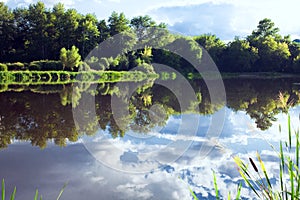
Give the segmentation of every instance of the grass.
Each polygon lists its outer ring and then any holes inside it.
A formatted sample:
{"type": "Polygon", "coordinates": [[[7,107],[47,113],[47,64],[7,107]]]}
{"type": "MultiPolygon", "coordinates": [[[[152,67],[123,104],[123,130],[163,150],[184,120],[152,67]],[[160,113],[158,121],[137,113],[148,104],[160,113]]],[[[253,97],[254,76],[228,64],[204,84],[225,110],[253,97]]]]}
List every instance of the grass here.
{"type": "Polygon", "coordinates": [[[132,81],[136,82],[141,81],[152,78],[158,78],[158,74],[147,74],[143,72],[139,71],[87,71],[79,72],[57,71],[0,71],[0,85],[30,85],[53,84],[65,84],[79,82],[97,83],[108,82],[119,82],[132,81]]]}
{"type": "MultiPolygon", "coordinates": [[[[255,172],[253,174],[249,168],[249,164],[247,164],[238,157],[234,158],[235,162],[239,168],[240,173],[246,183],[256,195],[259,199],[267,199],[274,200],[272,199],[287,200],[289,199],[294,200],[300,198],[300,187],[299,164],[299,152],[300,148],[299,135],[299,130],[292,131],[291,125],[291,121],[290,116],[288,112],[288,108],[293,101],[288,101],[281,92],[278,99],[278,104],[287,115],[287,127],[288,141],[284,142],[280,141],[279,148],[279,152],[271,145],[272,149],[277,153],[279,160],[279,179],[280,189],[275,189],[275,186],[271,184],[268,173],[262,160],[258,152],[256,156],[259,163],[258,166],[253,159],[249,157],[250,164],[255,172]],[[293,142],[293,135],[295,139],[293,142]]],[[[283,133],[280,125],[279,127],[279,133],[283,133]]]]}
{"type": "MultiPolygon", "coordinates": [[[[291,126],[291,121],[288,109],[294,101],[288,101],[289,99],[285,98],[281,92],[278,99],[278,106],[281,107],[283,112],[287,114],[287,127],[288,141],[284,142],[280,141],[279,146],[279,152],[275,147],[271,145],[272,149],[277,153],[279,162],[278,161],[279,169],[279,180],[278,180],[280,188],[279,190],[275,188],[275,185],[272,185],[268,173],[259,153],[256,154],[256,160],[249,158],[249,162],[242,161],[238,156],[234,157],[234,160],[238,167],[239,172],[243,180],[246,184],[254,193],[259,199],[276,200],[296,200],[300,199],[300,173],[299,169],[300,159],[299,155],[300,147],[299,133],[299,129],[293,132],[291,126]],[[293,140],[293,135],[295,139],[293,140]],[[255,164],[258,162],[260,164],[255,164]]],[[[213,172],[213,179],[214,183],[215,195],[216,199],[219,200],[220,198],[216,176],[215,172],[213,172]]],[[[235,199],[241,199],[241,182],[237,188],[237,194],[235,199]]],[[[193,199],[198,200],[198,199],[192,190],[190,189],[193,199]]],[[[279,132],[281,135],[282,131],[281,126],[279,126],[279,132]]],[[[231,199],[229,191],[227,199],[231,199]]]]}
{"type": "MultiPolygon", "coordinates": [[[[5,200],[5,182],[3,178],[2,182],[1,195],[1,200],[5,200]]],[[[17,190],[15,186],[14,189],[9,199],[11,200],[15,200],[16,194],[16,192],[17,190]]],[[[65,184],[59,193],[59,194],[56,199],[57,200],[59,200],[61,197],[64,191],[67,184],[65,184]]],[[[39,194],[38,190],[36,190],[35,195],[33,199],[36,200],[42,200],[42,196],[39,196],[39,194]]]]}

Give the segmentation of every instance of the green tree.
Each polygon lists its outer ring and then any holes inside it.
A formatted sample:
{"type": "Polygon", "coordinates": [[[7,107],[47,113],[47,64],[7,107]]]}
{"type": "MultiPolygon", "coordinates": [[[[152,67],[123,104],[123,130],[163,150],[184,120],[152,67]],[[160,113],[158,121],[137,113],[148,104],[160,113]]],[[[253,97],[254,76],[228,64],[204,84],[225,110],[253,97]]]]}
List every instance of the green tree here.
{"type": "Polygon", "coordinates": [[[251,47],[249,42],[245,40],[240,40],[237,36],[234,41],[229,43],[227,47],[224,51],[223,56],[221,67],[222,72],[223,71],[230,72],[240,72],[251,71],[253,70],[252,66],[253,67],[258,58],[258,51],[255,47],[251,47]]]}
{"type": "Polygon", "coordinates": [[[138,39],[140,40],[144,40],[147,35],[146,29],[150,27],[152,27],[156,26],[156,22],[152,20],[150,16],[146,15],[147,16],[142,16],[134,17],[130,22],[130,26],[132,27],[136,34],[138,39]]]}
{"type": "Polygon", "coordinates": [[[128,31],[130,29],[129,24],[129,20],[125,17],[124,13],[121,13],[119,14],[115,12],[113,12],[109,18],[108,20],[109,24],[110,35],[112,36],[119,33],[126,31],[128,31]]]}
{"type": "Polygon", "coordinates": [[[221,62],[221,58],[222,54],[226,47],[226,44],[222,41],[215,35],[207,34],[203,34],[205,35],[202,35],[194,37],[194,40],[206,50],[207,50],[209,54],[217,65],[218,66],[222,64],[221,62]]]}
{"type": "Polygon", "coordinates": [[[101,20],[97,23],[97,27],[99,32],[98,43],[100,43],[107,39],[110,35],[110,33],[108,25],[107,25],[105,20],[101,20]]]}
{"type": "Polygon", "coordinates": [[[14,51],[13,46],[13,44],[15,36],[14,15],[12,11],[2,2],[0,2],[0,61],[5,61],[5,56],[7,56],[14,51]]]}
{"type": "Polygon", "coordinates": [[[64,31],[64,21],[65,13],[66,11],[64,5],[61,3],[57,3],[59,4],[54,5],[50,14],[51,23],[53,24],[52,29],[52,44],[51,46],[52,50],[51,55],[52,55],[51,59],[58,59],[59,57],[59,51],[63,46],[64,48],[64,41],[63,43],[64,37],[63,39],[64,31]]]}
{"type": "Polygon", "coordinates": [[[79,35],[81,36],[79,40],[81,49],[81,55],[84,57],[94,48],[97,46],[99,34],[100,34],[97,25],[97,21],[96,16],[91,14],[88,14],[82,18],[80,22],[79,29],[78,27],[79,35]]]}
{"type": "Polygon", "coordinates": [[[73,46],[72,47],[70,50],[66,50],[66,48],[62,48],[60,52],[60,59],[63,65],[63,69],[67,69],[72,71],[76,68],[78,67],[81,62],[81,57],[79,53],[78,54],[79,50],[77,47],[73,46]]]}
{"type": "Polygon", "coordinates": [[[81,17],[83,17],[74,9],[68,9],[64,15],[62,22],[63,24],[63,28],[60,37],[61,42],[62,40],[62,44],[59,46],[65,47],[69,49],[72,45],[76,45],[76,42],[77,44],[79,38],[78,33],[78,29],[81,17]]]}
{"type": "Polygon", "coordinates": [[[255,45],[255,41],[260,40],[258,39],[263,39],[269,36],[270,36],[277,40],[277,41],[281,39],[281,36],[277,33],[279,33],[279,28],[275,27],[275,23],[270,19],[266,18],[262,20],[260,20],[256,30],[255,29],[249,37],[248,35],[248,41],[252,44],[250,45],[255,45]],[[254,44],[252,43],[253,41],[254,43],[254,44]]]}
{"type": "Polygon", "coordinates": [[[28,53],[31,59],[31,60],[35,60],[46,59],[46,50],[47,52],[46,43],[48,38],[47,35],[47,24],[48,26],[47,11],[44,4],[44,3],[40,2],[40,1],[35,4],[33,4],[29,5],[28,12],[28,21],[30,28],[28,32],[29,40],[27,40],[28,46],[28,53]]]}
{"type": "Polygon", "coordinates": [[[251,35],[247,37],[248,42],[249,40],[250,45],[258,49],[258,53],[259,57],[255,65],[257,71],[286,71],[287,69],[288,61],[290,56],[289,45],[288,47],[289,40],[287,36],[283,38],[279,33],[279,28],[275,27],[275,24],[271,20],[266,18],[260,21],[258,25],[256,30],[253,31],[251,35]]]}
{"type": "Polygon", "coordinates": [[[30,61],[28,54],[28,49],[30,38],[29,40],[30,33],[29,35],[30,26],[28,22],[28,9],[26,8],[17,8],[13,10],[14,16],[14,24],[15,24],[17,28],[16,29],[14,41],[14,48],[16,52],[12,61],[30,61]]]}
{"type": "Polygon", "coordinates": [[[259,50],[260,62],[260,64],[259,62],[261,68],[257,70],[262,71],[284,71],[287,65],[287,64],[290,54],[288,46],[286,43],[278,42],[272,37],[268,36],[261,42],[259,50]]]}

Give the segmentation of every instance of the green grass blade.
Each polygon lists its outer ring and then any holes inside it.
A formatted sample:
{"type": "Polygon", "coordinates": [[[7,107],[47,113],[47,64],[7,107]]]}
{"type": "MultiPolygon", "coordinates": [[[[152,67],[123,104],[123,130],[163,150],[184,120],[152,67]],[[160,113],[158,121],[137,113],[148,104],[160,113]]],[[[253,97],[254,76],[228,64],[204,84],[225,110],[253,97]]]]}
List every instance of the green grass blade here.
{"type": "Polygon", "coordinates": [[[300,193],[299,195],[300,189],[300,184],[299,169],[299,132],[296,132],[296,168],[295,166],[296,170],[297,186],[296,193],[296,197],[299,197],[300,193]]]}
{"type": "Polygon", "coordinates": [[[38,191],[37,189],[34,197],[34,200],[38,200],[38,191]]]}
{"type": "Polygon", "coordinates": [[[299,191],[300,193],[300,179],[298,175],[297,185],[296,196],[297,197],[299,197],[300,196],[299,191]]]}
{"type": "Polygon", "coordinates": [[[14,200],[15,198],[16,191],[16,187],[14,187],[14,190],[10,198],[10,200],[14,200]]]}
{"type": "Polygon", "coordinates": [[[283,187],[284,189],[283,180],[283,167],[280,163],[280,186],[282,195],[283,197],[283,187]]]}
{"type": "Polygon", "coordinates": [[[241,181],[238,186],[237,191],[236,198],[234,199],[239,200],[240,198],[242,185],[241,181]]]}
{"type": "MultiPolygon", "coordinates": [[[[299,169],[299,132],[296,132],[296,165],[299,169]]],[[[298,172],[297,170],[297,174],[298,176],[298,172]]]]}
{"type": "Polygon", "coordinates": [[[214,171],[213,172],[214,182],[214,186],[216,195],[216,199],[219,200],[220,198],[219,197],[219,193],[217,183],[216,175],[214,171]]]}
{"type": "MultiPolygon", "coordinates": [[[[56,200],[59,200],[63,193],[67,185],[67,183],[65,183],[58,196],[56,200]]],[[[194,192],[193,194],[195,195],[194,192]]]]}
{"type": "Polygon", "coordinates": [[[230,200],[231,198],[231,194],[229,190],[227,200],[230,200]]]}
{"type": "Polygon", "coordinates": [[[2,200],[5,200],[5,183],[3,178],[2,180],[2,193],[1,197],[2,195],[2,200]]]}
{"type": "Polygon", "coordinates": [[[269,187],[272,188],[271,183],[267,174],[265,166],[262,160],[261,159],[260,155],[258,154],[260,153],[257,153],[257,157],[260,163],[261,167],[261,168],[264,174],[267,181],[269,187]]]}
{"type": "Polygon", "coordinates": [[[251,191],[254,191],[256,195],[260,198],[260,196],[256,190],[250,182],[246,177],[244,173],[240,170],[239,169],[240,174],[249,187],[253,190],[251,191]]]}
{"type": "MultiPolygon", "coordinates": [[[[188,188],[190,192],[190,193],[193,197],[194,200],[198,200],[198,199],[194,192],[189,186],[188,184],[188,188]]],[[[177,177],[184,183],[185,183],[181,177],[177,177]]]]}
{"type": "Polygon", "coordinates": [[[287,189],[285,184],[285,199],[288,200],[288,194],[287,189]]]}
{"type": "Polygon", "coordinates": [[[190,194],[192,195],[194,200],[198,200],[197,196],[195,194],[191,188],[189,187],[190,194]]]}
{"type": "Polygon", "coordinates": [[[288,128],[289,142],[289,148],[291,148],[291,123],[290,116],[288,113],[288,128]]]}
{"type": "Polygon", "coordinates": [[[280,154],[282,169],[284,170],[285,163],[284,162],[284,156],[283,151],[282,142],[280,142],[280,154]]]}
{"type": "Polygon", "coordinates": [[[291,192],[290,196],[291,194],[291,199],[294,199],[294,179],[293,168],[293,164],[291,159],[289,162],[289,170],[290,178],[291,190],[290,194],[291,192]]]}

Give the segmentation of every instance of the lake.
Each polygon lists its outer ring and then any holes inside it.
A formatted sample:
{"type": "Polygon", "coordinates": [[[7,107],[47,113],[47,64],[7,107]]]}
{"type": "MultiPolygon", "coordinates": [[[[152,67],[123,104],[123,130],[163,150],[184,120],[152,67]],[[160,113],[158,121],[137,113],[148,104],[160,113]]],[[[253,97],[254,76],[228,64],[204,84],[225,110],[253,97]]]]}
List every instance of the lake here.
{"type": "MultiPolygon", "coordinates": [[[[242,181],[233,157],[237,155],[247,163],[251,157],[256,161],[256,151],[260,153],[273,184],[278,186],[279,168],[277,152],[280,140],[288,141],[288,117],[277,100],[280,92],[287,102],[293,130],[299,128],[300,99],[300,79],[291,77],[278,78],[240,77],[224,79],[226,101],[211,102],[210,92],[203,80],[196,80],[189,83],[195,92],[195,98],[188,99],[181,83],[150,81],[139,83],[128,82],[118,83],[51,85],[11,85],[2,90],[0,94],[0,179],[5,178],[7,195],[17,186],[16,200],[33,199],[36,188],[45,200],[55,199],[66,182],[67,184],[61,200],[138,199],[192,199],[189,189],[193,190],[199,199],[215,199],[213,171],[215,171],[220,194],[226,197],[229,191],[235,197],[237,185],[242,181]],[[171,91],[168,86],[174,86],[171,91]]],[[[246,199],[253,199],[254,195],[244,183],[241,194],[246,199]]]]}

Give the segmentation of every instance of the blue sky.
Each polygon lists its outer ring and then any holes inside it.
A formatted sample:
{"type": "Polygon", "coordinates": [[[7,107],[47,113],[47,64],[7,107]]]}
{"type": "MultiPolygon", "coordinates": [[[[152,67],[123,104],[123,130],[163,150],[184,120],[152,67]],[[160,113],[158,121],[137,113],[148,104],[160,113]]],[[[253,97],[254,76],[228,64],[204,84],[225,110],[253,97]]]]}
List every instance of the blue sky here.
{"type": "MultiPolygon", "coordinates": [[[[75,8],[81,13],[95,13],[99,19],[108,18],[113,11],[122,12],[129,18],[140,15],[149,15],[158,22],[166,22],[171,30],[187,35],[197,35],[205,33],[210,33],[215,34],[223,40],[230,40],[237,36],[243,37],[251,33],[256,27],[259,21],[264,18],[271,18],[280,29],[282,35],[290,34],[293,39],[300,38],[300,27],[299,23],[300,15],[299,8],[300,4],[299,0],[288,0],[284,1],[280,0],[246,0],[195,0],[191,1],[183,0],[153,0],[149,1],[133,0],[90,0],[86,1],[80,0],[45,0],[44,3],[49,7],[56,3],[61,2],[65,4],[67,8],[75,8]]],[[[4,0],[10,7],[23,6],[36,2],[36,0],[4,0]]]]}

